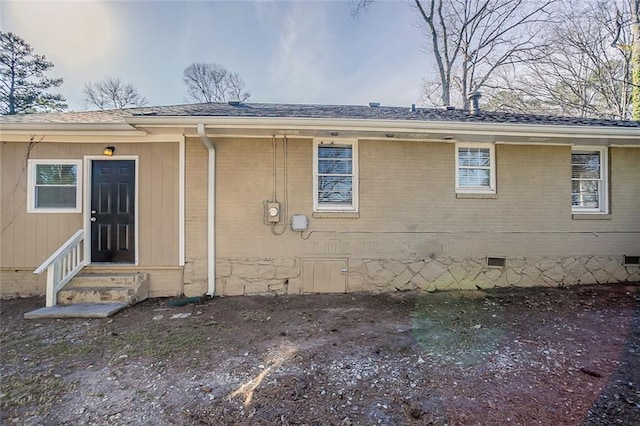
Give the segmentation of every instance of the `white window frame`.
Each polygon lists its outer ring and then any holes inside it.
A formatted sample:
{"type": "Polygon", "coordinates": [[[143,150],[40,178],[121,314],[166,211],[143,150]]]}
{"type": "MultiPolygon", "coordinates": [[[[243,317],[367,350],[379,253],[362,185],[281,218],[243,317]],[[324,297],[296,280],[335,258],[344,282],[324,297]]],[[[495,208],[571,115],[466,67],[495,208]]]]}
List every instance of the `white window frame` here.
{"type": "Polygon", "coordinates": [[[82,213],[82,189],[83,175],[82,160],[56,159],[28,159],[28,180],[27,195],[27,213],[82,213]],[[71,164],[76,166],[76,198],[75,207],[63,208],[42,208],[36,206],[36,175],[37,165],[67,165],[71,164]]]}
{"type": "Polygon", "coordinates": [[[313,212],[357,212],[358,210],[358,148],[358,144],[356,139],[320,138],[315,138],[313,142],[313,212]],[[324,145],[350,145],[352,149],[352,203],[349,205],[342,204],[320,203],[318,197],[318,179],[319,181],[318,164],[319,159],[318,156],[319,146],[324,145]]]}
{"type": "Polygon", "coordinates": [[[496,194],[496,169],[495,146],[493,143],[461,143],[459,142],[455,144],[455,185],[456,193],[469,193],[492,194],[496,194]],[[459,148],[477,148],[488,149],[490,154],[490,165],[488,169],[490,170],[490,183],[488,187],[480,187],[460,186],[459,148]]]}
{"type": "MultiPolygon", "coordinates": [[[[600,156],[600,171],[599,186],[598,190],[600,195],[599,206],[600,207],[596,208],[573,206],[572,199],[570,201],[573,214],[608,214],[609,210],[609,192],[608,188],[609,184],[608,157],[608,148],[599,146],[586,146],[578,145],[572,147],[571,153],[578,152],[599,152],[600,156]]],[[[571,176],[571,183],[575,180],[572,175],[571,176]]]]}

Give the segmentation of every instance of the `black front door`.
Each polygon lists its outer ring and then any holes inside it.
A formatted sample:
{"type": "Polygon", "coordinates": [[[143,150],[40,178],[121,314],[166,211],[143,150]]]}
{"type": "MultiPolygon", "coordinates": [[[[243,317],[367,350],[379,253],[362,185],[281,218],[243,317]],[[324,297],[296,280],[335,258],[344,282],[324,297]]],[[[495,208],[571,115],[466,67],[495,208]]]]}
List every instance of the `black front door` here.
{"type": "Polygon", "coordinates": [[[92,162],[91,189],[91,262],[135,263],[135,160],[120,160],[108,161],[96,160],[92,162]]]}

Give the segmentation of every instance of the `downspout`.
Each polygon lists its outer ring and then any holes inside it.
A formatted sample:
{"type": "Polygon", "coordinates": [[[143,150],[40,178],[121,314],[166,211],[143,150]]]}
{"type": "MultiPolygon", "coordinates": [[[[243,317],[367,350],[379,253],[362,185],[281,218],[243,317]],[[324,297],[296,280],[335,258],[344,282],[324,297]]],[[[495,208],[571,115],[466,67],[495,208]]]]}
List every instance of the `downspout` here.
{"type": "Polygon", "coordinates": [[[207,137],[204,124],[197,124],[197,131],[203,144],[208,149],[208,215],[207,213],[208,231],[208,287],[207,296],[212,297],[215,295],[216,273],[215,269],[216,265],[215,244],[215,200],[216,152],[214,143],[207,137]]]}
{"type": "Polygon", "coordinates": [[[179,226],[178,235],[179,247],[178,262],[179,266],[184,267],[185,265],[185,218],[185,184],[186,170],[185,172],[186,164],[186,139],[183,134],[179,142],[179,173],[178,177],[179,185],[179,208],[178,212],[179,220],[179,226]]]}

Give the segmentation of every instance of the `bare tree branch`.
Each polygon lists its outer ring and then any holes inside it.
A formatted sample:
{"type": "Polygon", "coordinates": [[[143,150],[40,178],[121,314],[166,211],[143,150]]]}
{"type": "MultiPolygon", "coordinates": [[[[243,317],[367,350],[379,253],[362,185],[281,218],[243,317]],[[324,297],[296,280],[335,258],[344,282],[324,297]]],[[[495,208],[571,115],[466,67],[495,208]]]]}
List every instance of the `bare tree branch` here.
{"type": "Polygon", "coordinates": [[[530,60],[529,56],[522,54],[533,48],[539,36],[540,29],[548,23],[552,6],[559,0],[549,0],[535,2],[531,0],[414,0],[414,5],[425,24],[430,43],[430,52],[434,57],[440,81],[441,98],[439,104],[448,106],[452,104],[452,97],[455,89],[464,108],[468,108],[468,95],[482,88],[494,73],[500,68],[511,64],[530,60]]]}
{"type": "Polygon", "coordinates": [[[238,101],[246,101],[250,96],[250,92],[245,90],[245,83],[240,77],[238,73],[230,73],[224,66],[213,63],[193,63],[186,67],[183,73],[183,81],[187,86],[187,93],[190,99],[200,102],[225,102],[229,100],[238,101]]]}
{"type": "Polygon", "coordinates": [[[124,82],[118,78],[112,77],[108,77],[102,80],[92,83],[86,83],[83,92],[85,96],[85,104],[92,105],[102,110],[107,109],[121,109],[129,107],[143,106],[148,102],[135,86],[124,82]]]}
{"type": "Polygon", "coordinates": [[[352,16],[355,18],[362,14],[366,12],[376,0],[351,0],[351,2],[355,4],[351,12],[352,16]]]}
{"type": "Polygon", "coordinates": [[[631,35],[629,25],[620,22],[629,22],[629,10],[626,1],[605,0],[594,3],[574,3],[561,15],[562,19],[549,28],[542,44],[524,53],[536,58],[504,70],[485,83],[487,90],[485,98],[489,99],[490,107],[500,110],[621,119],[629,119],[631,112],[631,53],[630,45],[631,35]]]}

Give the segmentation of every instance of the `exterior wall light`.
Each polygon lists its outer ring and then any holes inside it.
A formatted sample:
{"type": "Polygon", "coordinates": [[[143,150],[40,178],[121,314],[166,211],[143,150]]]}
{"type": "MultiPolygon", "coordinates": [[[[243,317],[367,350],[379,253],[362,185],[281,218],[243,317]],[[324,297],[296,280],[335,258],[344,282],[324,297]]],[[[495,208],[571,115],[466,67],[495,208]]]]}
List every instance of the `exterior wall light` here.
{"type": "Polygon", "coordinates": [[[103,150],[103,155],[108,156],[112,156],[115,151],[115,147],[113,146],[106,146],[103,150]]]}

